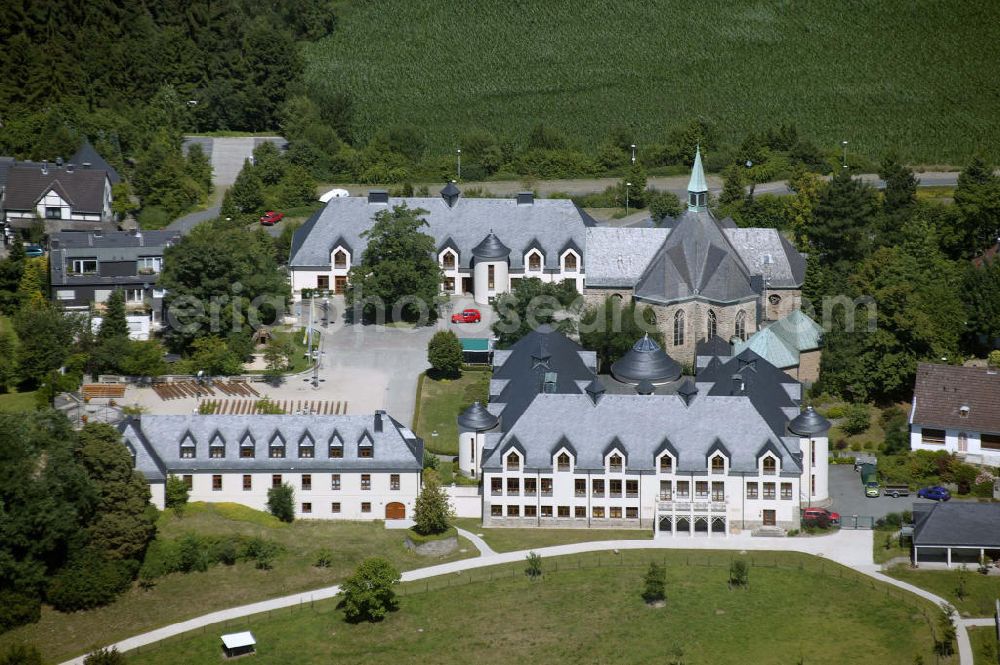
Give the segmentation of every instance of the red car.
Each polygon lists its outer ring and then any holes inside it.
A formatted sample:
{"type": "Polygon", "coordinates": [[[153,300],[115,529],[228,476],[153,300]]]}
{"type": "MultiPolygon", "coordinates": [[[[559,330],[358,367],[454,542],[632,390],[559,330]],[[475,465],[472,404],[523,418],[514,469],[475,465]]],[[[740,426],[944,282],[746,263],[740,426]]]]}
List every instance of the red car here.
{"type": "Polygon", "coordinates": [[[451,320],[452,323],[477,323],[481,321],[481,312],[477,309],[466,309],[461,312],[452,315],[451,320]]]}
{"type": "Polygon", "coordinates": [[[283,219],[284,213],[273,211],[267,211],[260,219],[260,225],[271,226],[283,219]]]}
{"type": "Polygon", "coordinates": [[[824,508],[810,507],[802,510],[802,522],[822,525],[824,523],[832,525],[837,525],[841,522],[839,513],[833,512],[824,508]]]}

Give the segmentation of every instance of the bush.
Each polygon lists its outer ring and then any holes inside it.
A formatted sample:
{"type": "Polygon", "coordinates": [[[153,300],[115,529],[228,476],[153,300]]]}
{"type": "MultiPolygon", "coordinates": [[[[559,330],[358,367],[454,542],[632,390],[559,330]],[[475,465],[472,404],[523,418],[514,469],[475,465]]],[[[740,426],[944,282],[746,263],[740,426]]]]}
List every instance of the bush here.
{"type": "Polygon", "coordinates": [[[14,644],[6,648],[0,655],[0,665],[43,665],[43,660],[41,655],[37,648],[32,645],[14,644]]]}
{"type": "Polygon", "coordinates": [[[442,376],[460,376],[462,367],[463,357],[461,342],[453,331],[437,331],[428,343],[428,361],[435,372],[442,376]]]}
{"type": "MultiPolygon", "coordinates": [[[[41,603],[39,598],[9,590],[1,590],[0,595],[0,633],[17,626],[36,622],[40,619],[41,603]]],[[[4,662],[0,657],[0,663],[4,662]]]]}
{"type": "Polygon", "coordinates": [[[179,570],[186,573],[194,571],[201,572],[205,572],[210,564],[208,547],[207,543],[198,536],[191,534],[187,534],[180,539],[179,546],[179,570]]]}
{"type": "Polygon", "coordinates": [[[451,520],[454,516],[454,512],[447,494],[441,486],[439,477],[436,471],[428,469],[423,475],[424,486],[416,500],[413,519],[415,523],[413,530],[417,533],[423,535],[434,535],[443,533],[449,529],[451,520]]]}
{"type": "Polygon", "coordinates": [[[86,549],[66,566],[57,573],[50,583],[47,594],[48,601],[58,610],[66,612],[93,608],[110,603],[121,593],[127,589],[135,573],[135,562],[124,560],[109,560],[96,550],[86,549]]]}
{"type": "Polygon", "coordinates": [[[864,404],[851,404],[845,410],[845,421],[841,426],[842,430],[851,435],[857,435],[867,430],[870,425],[870,414],[868,406],[864,404]]]}
{"type": "Polygon", "coordinates": [[[333,554],[331,550],[327,548],[323,548],[318,551],[315,559],[314,566],[320,568],[328,568],[332,565],[333,559],[333,554]]]}
{"type": "Polygon", "coordinates": [[[844,417],[846,411],[846,407],[842,405],[833,405],[820,412],[825,417],[832,420],[844,417]]]}
{"type": "Polygon", "coordinates": [[[269,570],[273,568],[274,559],[282,552],[282,548],[278,543],[258,537],[251,537],[244,542],[241,554],[241,558],[248,561],[254,561],[256,569],[265,570],[269,570]]]}
{"type": "Polygon", "coordinates": [[[396,609],[397,603],[392,587],[400,581],[401,575],[388,560],[381,557],[373,557],[362,562],[353,574],[345,580],[341,587],[342,600],[340,605],[343,609],[348,622],[373,621],[381,621],[388,612],[396,609]]]}
{"type": "Polygon", "coordinates": [[[655,561],[650,563],[649,567],[644,577],[644,588],[642,596],[647,603],[654,603],[666,600],[666,572],[664,567],[655,561]]]}
{"type": "Polygon", "coordinates": [[[749,584],[749,566],[744,559],[735,559],[731,562],[729,576],[729,583],[730,587],[747,587],[749,584]]]}
{"type": "Polygon", "coordinates": [[[147,206],[141,210],[137,216],[137,221],[141,229],[146,230],[152,230],[161,229],[170,224],[171,218],[168,212],[163,208],[156,206],[147,206]]]}
{"type": "Polygon", "coordinates": [[[542,576],[542,557],[531,550],[526,557],[527,565],[524,573],[531,579],[534,580],[542,576]]]}
{"type": "MultiPolygon", "coordinates": [[[[189,496],[189,489],[183,479],[174,475],[168,477],[165,486],[165,506],[168,508],[173,508],[178,515],[182,515],[184,507],[186,506],[189,496]]],[[[209,402],[204,403],[209,405],[209,402]]]]}
{"type": "Polygon", "coordinates": [[[84,665],[125,665],[127,661],[124,655],[118,651],[115,647],[108,649],[103,648],[88,655],[84,660],[84,665]]]}
{"type": "Polygon", "coordinates": [[[292,522],[294,519],[294,491],[291,485],[284,483],[282,485],[268,489],[267,508],[269,512],[280,520],[286,522],[292,522]]]}

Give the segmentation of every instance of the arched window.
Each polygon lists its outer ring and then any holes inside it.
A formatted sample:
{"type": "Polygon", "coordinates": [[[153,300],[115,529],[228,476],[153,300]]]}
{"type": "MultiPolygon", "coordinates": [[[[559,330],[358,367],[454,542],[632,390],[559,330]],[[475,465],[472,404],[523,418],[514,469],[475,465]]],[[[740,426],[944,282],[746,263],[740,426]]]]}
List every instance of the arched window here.
{"type": "Polygon", "coordinates": [[[542,267],[542,258],[540,253],[533,250],[528,256],[528,267],[529,271],[537,272],[541,271],[542,267]]]}
{"type": "Polygon", "coordinates": [[[609,459],[609,463],[610,471],[615,472],[622,472],[623,460],[621,456],[617,454],[613,454],[609,459]]]}
{"type": "Polygon", "coordinates": [[[763,459],[763,473],[766,475],[775,475],[776,471],[776,460],[772,457],[768,456],[763,459]]]}
{"type": "Polygon", "coordinates": [[[576,272],[578,264],[577,261],[577,256],[574,252],[570,252],[565,255],[564,261],[564,270],[567,272],[576,272]]]}
{"type": "Polygon", "coordinates": [[[746,316],[745,311],[741,310],[736,314],[735,325],[735,336],[742,341],[746,341],[746,316]]]}
{"type": "Polygon", "coordinates": [[[343,249],[338,249],[334,254],[334,267],[338,269],[345,269],[347,266],[347,254],[343,249]]]}
{"type": "Polygon", "coordinates": [[[451,270],[455,269],[456,262],[456,258],[454,253],[450,251],[447,251],[442,254],[442,268],[446,270],[451,270]]]}
{"type": "Polygon", "coordinates": [[[706,339],[711,339],[717,335],[717,318],[715,312],[709,309],[707,317],[707,334],[706,339]]]}
{"type": "Polygon", "coordinates": [[[683,345],[685,340],[685,314],[683,310],[679,310],[675,313],[673,327],[673,345],[678,346],[683,345]]]}
{"type": "Polygon", "coordinates": [[[713,474],[721,474],[725,472],[725,462],[724,458],[720,455],[714,455],[711,460],[711,469],[713,474]]]}
{"type": "Polygon", "coordinates": [[[570,458],[567,453],[563,452],[558,455],[557,460],[557,471],[570,471],[570,458]]]}

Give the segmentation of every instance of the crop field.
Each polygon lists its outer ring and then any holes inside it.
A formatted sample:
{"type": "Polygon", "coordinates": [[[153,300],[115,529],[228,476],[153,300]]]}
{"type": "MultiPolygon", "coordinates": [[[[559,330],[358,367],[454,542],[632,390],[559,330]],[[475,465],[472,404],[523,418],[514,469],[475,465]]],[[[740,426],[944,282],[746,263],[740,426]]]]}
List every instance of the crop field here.
{"type": "Polygon", "coordinates": [[[911,162],[927,164],[964,163],[977,148],[1000,157],[1000,90],[994,72],[1000,57],[1000,3],[983,0],[851,0],[839,2],[648,0],[644,2],[549,0],[545,2],[485,0],[458,4],[441,0],[367,0],[342,3],[338,27],[332,36],[306,47],[308,85],[353,95],[355,132],[362,141],[388,125],[413,125],[425,131],[430,154],[453,154],[463,133],[481,128],[522,142],[532,126],[541,120],[567,133],[581,148],[590,149],[617,127],[630,128],[639,146],[663,142],[669,129],[703,116],[726,141],[739,142],[746,133],[794,121],[801,133],[833,153],[847,139],[851,150],[875,159],[891,148],[911,162]]]}

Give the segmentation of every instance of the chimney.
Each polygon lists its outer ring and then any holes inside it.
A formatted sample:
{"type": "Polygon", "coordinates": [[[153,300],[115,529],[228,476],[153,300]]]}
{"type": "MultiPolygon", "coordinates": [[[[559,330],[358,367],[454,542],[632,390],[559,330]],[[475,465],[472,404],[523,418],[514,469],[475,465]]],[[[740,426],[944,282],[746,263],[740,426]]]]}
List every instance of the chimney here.
{"type": "Polygon", "coordinates": [[[533,192],[528,191],[526,192],[521,192],[517,193],[516,197],[517,205],[533,205],[534,197],[533,192]]]}
{"type": "Polygon", "coordinates": [[[76,166],[72,163],[68,163],[66,167],[67,174],[68,173],[73,173],[76,166]]]}
{"type": "Polygon", "coordinates": [[[57,157],[56,160],[56,164],[57,168],[61,169],[63,165],[63,158],[61,157],[57,157]]]}
{"type": "Polygon", "coordinates": [[[381,410],[376,410],[374,416],[374,431],[377,433],[381,433],[383,430],[383,416],[385,412],[381,410]]]}
{"type": "Polygon", "coordinates": [[[368,194],[368,204],[388,204],[389,198],[389,193],[385,190],[370,190],[368,194]]]}
{"type": "Polygon", "coordinates": [[[43,160],[41,169],[41,173],[44,175],[48,175],[48,160],[43,160]]]}
{"type": "Polygon", "coordinates": [[[733,382],[732,389],[734,395],[742,395],[745,389],[745,385],[744,378],[739,374],[735,374],[731,376],[733,382]]]}

